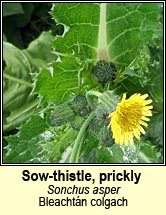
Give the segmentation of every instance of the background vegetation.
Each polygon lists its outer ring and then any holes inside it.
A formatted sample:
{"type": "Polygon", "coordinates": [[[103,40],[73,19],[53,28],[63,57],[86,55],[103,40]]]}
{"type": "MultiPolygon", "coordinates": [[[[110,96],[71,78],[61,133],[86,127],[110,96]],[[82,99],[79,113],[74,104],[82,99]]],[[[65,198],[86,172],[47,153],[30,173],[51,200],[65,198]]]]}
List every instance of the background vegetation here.
{"type": "MultiPolygon", "coordinates": [[[[112,138],[111,131],[107,129],[108,121],[101,111],[94,118],[86,131],[79,157],[79,163],[163,163],[163,157],[163,31],[162,3],[107,3],[106,12],[101,10],[101,4],[66,3],[57,4],[45,3],[3,3],[3,131],[3,163],[51,163],[68,162],[76,138],[82,125],[92,111],[86,98],[87,91],[94,90],[101,92],[111,90],[121,97],[124,92],[129,96],[136,92],[148,93],[153,101],[153,115],[145,134],[140,141],[135,140],[135,145],[126,147],[115,144],[112,138]],[[99,46],[98,40],[106,34],[107,38],[107,47],[110,59],[116,66],[117,70],[112,80],[103,79],[103,74],[96,75],[92,71],[98,60],[99,46]],[[106,17],[106,32],[99,33],[101,12],[106,17]]],[[[110,74],[105,76],[110,77],[110,74]]]]}

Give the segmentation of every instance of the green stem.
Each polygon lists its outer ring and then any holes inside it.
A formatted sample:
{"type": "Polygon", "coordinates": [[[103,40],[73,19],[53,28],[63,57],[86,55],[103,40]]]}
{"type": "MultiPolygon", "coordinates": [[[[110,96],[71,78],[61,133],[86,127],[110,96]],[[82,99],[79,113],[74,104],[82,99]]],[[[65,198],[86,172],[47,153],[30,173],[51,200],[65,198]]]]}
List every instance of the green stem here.
{"type": "Polygon", "coordinates": [[[80,143],[79,146],[76,158],[76,163],[80,162],[79,161],[80,156],[82,147],[83,144],[87,134],[87,128],[83,135],[80,143]]]}
{"type": "Polygon", "coordinates": [[[39,101],[35,99],[34,101],[13,112],[12,114],[7,117],[7,121],[8,123],[4,125],[3,126],[3,131],[6,132],[7,132],[21,124],[27,120],[30,115],[32,115],[33,112],[35,108],[38,105],[39,101]]]}
{"type": "Polygon", "coordinates": [[[96,106],[94,104],[91,98],[91,96],[94,96],[99,97],[103,94],[97,91],[87,91],[86,96],[87,101],[90,106],[92,110],[94,110],[96,106]]]}
{"type": "Polygon", "coordinates": [[[107,8],[106,3],[101,3],[100,6],[100,19],[99,26],[98,43],[98,59],[101,60],[110,61],[108,52],[107,35],[107,28],[106,24],[107,26],[106,15],[107,11],[106,6],[107,8]]]}
{"type": "Polygon", "coordinates": [[[95,112],[92,112],[85,121],[82,126],[75,141],[71,155],[69,161],[69,163],[74,163],[78,162],[79,156],[78,152],[80,153],[81,150],[79,150],[79,147],[81,147],[83,143],[82,139],[84,136],[87,128],[89,124],[94,117],[95,116],[95,112]]]}
{"type": "Polygon", "coordinates": [[[5,73],[4,72],[3,77],[4,77],[8,79],[18,83],[23,84],[29,87],[32,87],[32,84],[28,82],[14,77],[5,73]]]}

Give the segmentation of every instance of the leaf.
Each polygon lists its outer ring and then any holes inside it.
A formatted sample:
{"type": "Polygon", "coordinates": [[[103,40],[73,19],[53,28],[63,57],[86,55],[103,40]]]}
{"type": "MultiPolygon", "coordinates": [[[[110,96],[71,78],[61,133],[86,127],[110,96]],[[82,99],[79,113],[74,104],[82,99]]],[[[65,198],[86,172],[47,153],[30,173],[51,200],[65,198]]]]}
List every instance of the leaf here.
{"type": "Polygon", "coordinates": [[[47,102],[53,102],[58,104],[69,99],[73,93],[83,92],[87,89],[94,87],[94,84],[92,74],[92,68],[99,59],[106,60],[110,60],[121,69],[130,64],[137,56],[139,48],[143,47],[154,35],[161,36],[162,28],[156,16],[159,16],[161,12],[161,4],[137,3],[133,4],[127,3],[100,3],[102,4],[94,3],[90,4],[84,3],[63,3],[53,5],[51,13],[56,23],[63,24],[65,28],[64,35],[55,39],[53,46],[55,54],[58,58],[58,62],[53,63],[47,71],[45,70],[38,76],[35,88],[35,92],[41,94],[44,103],[47,102]],[[142,36],[146,33],[146,37],[142,36]]]}
{"type": "Polygon", "coordinates": [[[124,157],[123,159],[124,153],[122,149],[121,149],[119,145],[115,144],[110,147],[104,147],[99,143],[97,139],[94,135],[93,133],[89,133],[89,134],[87,137],[84,145],[82,151],[80,158],[80,163],[125,163],[124,157]]]}
{"type": "Polygon", "coordinates": [[[49,70],[43,70],[39,75],[35,84],[35,87],[34,92],[42,95],[43,99],[43,103],[52,102],[56,104],[58,104],[64,102],[70,98],[74,92],[78,91],[79,88],[78,83],[78,74],[79,66],[78,62],[77,62],[70,58],[66,58],[62,61],[64,62],[60,62],[54,63],[52,66],[54,67],[50,67],[49,70]],[[53,71],[57,71],[54,74],[53,71]]]}
{"type": "Polygon", "coordinates": [[[24,27],[30,22],[31,18],[34,8],[34,7],[33,3],[27,3],[29,4],[23,3],[22,2],[22,6],[24,13],[25,14],[19,14],[15,17],[14,17],[16,24],[17,27],[22,28],[24,27]]]}
{"type": "Polygon", "coordinates": [[[79,160],[80,163],[95,163],[96,161],[97,156],[98,154],[98,150],[97,150],[99,143],[97,139],[93,134],[89,133],[85,140],[85,141],[82,148],[79,160]]]}
{"type": "Polygon", "coordinates": [[[43,32],[39,37],[30,43],[27,49],[21,50],[17,48],[11,44],[6,42],[3,43],[3,55],[6,65],[3,75],[3,91],[4,89],[3,96],[4,120],[5,124],[3,128],[5,132],[12,130],[18,126],[22,123],[26,121],[33,112],[37,110],[36,108],[38,101],[36,95],[32,94],[32,80],[37,74],[41,68],[47,67],[49,62],[56,59],[55,56],[51,52],[51,43],[53,39],[51,32],[43,32]]]}
{"type": "Polygon", "coordinates": [[[36,96],[30,94],[32,90],[32,82],[30,74],[31,73],[31,69],[29,61],[23,53],[17,48],[11,44],[6,42],[3,42],[3,55],[6,65],[6,66],[3,73],[3,107],[5,112],[9,112],[9,116],[5,119],[6,121],[5,125],[4,126],[4,131],[8,131],[14,128],[20,124],[20,122],[23,122],[25,118],[29,117],[29,114],[33,113],[34,106],[35,108],[37,104],[35,101],[36,96]]]}
{"type": "MultiPolygon", "coordinates": [[[[16,23],[14,18],[13,17],[13,16],[8,16],[3,18],[3,33],[5,34],[6,38],[6,43],[7,41],[11,43],[17,47],[22,49],[24,47],[21,33],[18,27],[16,27],[16,23]]],[[[17,15],[15,16],[14,17],[18,16],[17,15]]],[[[5,41],[4,39],[3,41],[5,41]]]]}
{"type": "Polygon", "coordinates": [[[66,151],[74,141],[78,132],[70,128],[68,128],[64,130],[58,129],[60,130],[59,135],[56,135],[56,137],[55,142],[54,142],[52,147],[51,148],[51,152],[49,156],[49,161],[52,163],[58,163],[62,160],[67,162],[67,158],[65,158],[67,153],[66,152],[66,151]]]}
{"type": "Polygon", "coordinates": [[[157,105],[154,106],[158,109],[157,110],[163,111],[163,73],[163,51],[162,40],[160,40],[159,39],[158,44],[155,44],[156,41],[154,41],[154,44],[153,44],[149,47],[151,56],[149,64],[149,70],[148,77],[149,79],[147,84],[147,88],[150,90],[151,94],[152,97],[157,105]]]}
{"type": "Polygon", "coordinates": [[[108,32],[107,37],[109,42],[108,43],[110,57],[115,64],[127,66],[136,58],[140,47],[143,47],[150,40],[155,36],[162,37],[162,25],[161,25],[158,17],[162,17],[161,16],[162,5],[154,3],[149,4],[147,3],[142,3],[130,4],[122,3],[118,4],[114,3],[115,4],[108,4],[108,8],[107,23],[108,32]]]}
{"type": "Polygon", "coordinates": [[[30,120],[26,124],[22,126],[17,134],[9,136],[5,138],[7,140],[8,144],[6,148],[7,151],[4,157],[4,162],[7,163],[25,163],[34,162],[34,160],[38,162],[42,159],[42,146],[40,143],[41,140],[40,135],[45,132],[45,131],[47,127],[45,120],[40,117],[36,116],[32,116],[30,120]]]}
{"type": "Polygon", "coordinates": [[[138,155],[138,162],[141,163],[159,163],[163,162],[160,158],[159,160],[158,153],[155,149],[156,148],[149,143],[151,142],[140,142],[139,145],[140,148],[139,149],[137,157],[138,155]]]}
{"type": "Polygon", "coordinates": [[[128,65],[132,62],[138,53],[138,49],[144,45],[150,39],[155,35],[162,36],[162,26],[159,22],[159,18],[155,19],[161,14],[161,4],[151,3],[153,4],[145,3],[137,3],[133,4],[127,3],[103,3],[99,4],[75,3],[54,4],[51,14],[58,24],[59,23],[64,24],[67,31],[63,38],[58,38],[54,44],[55,51],[60,55],[74,54],[75,55],[86,56],[87,59],[96,59],[104,57],[100,54],[106,54],[108,59],[111,59],[112,62],[119,66],[128,65]]]}
{"type": "Polygon", "coordinates": [[[154,113],[152,118],[149,123],[149,124],[147,137],[150,141],[151,139],[152,145],[158,145],[158,144],[162,146],[163,146],[164,142],[164,136],[163,131],[164,127],[163,120],[163,113],[161,112],[157,112],[159,113],[154,113]]]}
{"type": "Polygon", "coordinates": [[[42,32],[39,37],[34,40],[28,45],[27,49],[24,49],[23,52],[27,57],[33,66],[35,65],[38,70],[44,67],[48,67],[48,63],[53,62],[51,61],[56,61],[57,58],[56,57],[52,52],[52,42],[54,41],[54,37],[50,31],[46,32],[42,32]]]}
{"type": "Polygon", "coordinates": [[[6,137],[5,138],[9,144],[5,148],[6,152],[4,156],[4,163],[58,163],[61,159],[63,153],[66,149],[74,140],[76,136],[77,132],[67,126],[57,127],[48,127],[48,124],[46,118],[42,118],[35,115],[31,117],[29,121],[22,126],[17,134],[6,137]]]}
{"type": "Polygon", "coordinates": [[[17,14],[23,14],[24,13],[21,3],[15,3],[9,2],[11,3],[3,3],[3,16],[7,16],[17,14]]]}
{"type": "Polygon", "coordinates": [[[55,42],[55,46],[54,44],[55,51],[61,54],[68,54],[72,55],[74,53],[75,55],[79,54],[86,55],[87,60],[89,58],[91,59],[93,55],[96,57],[96,51],[98,34],[99,22],[99,8],[98,4],[85,4],[75,3],[71,3],[69,4],[55,4],[51,13],[56,22],[59,23],[64,24],[66,27],[66,32],[68,29],[68,31],[63,38],[58,38],[55,42]]]}

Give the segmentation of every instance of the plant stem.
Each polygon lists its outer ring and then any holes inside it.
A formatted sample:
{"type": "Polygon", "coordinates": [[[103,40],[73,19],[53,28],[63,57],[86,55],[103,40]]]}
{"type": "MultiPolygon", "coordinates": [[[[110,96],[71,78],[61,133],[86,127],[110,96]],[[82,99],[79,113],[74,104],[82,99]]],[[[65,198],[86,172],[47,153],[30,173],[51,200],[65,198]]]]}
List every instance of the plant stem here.
{"type": "Polygon", "coordinates": [[[4,72],[3,77],[18,83],[23,84],[29,87],[32,87],[32,83],[22,80],[12,76],[5,73],[4,72]]]}
{"type": "Polygon", "coordinates": [[[98,59],[101,60],[109,61],[110,60],[109,57],[108,50],[107,37],[106,24],[107,26],[106,17],[106,3],[101,3],[100,6],[100,20],[99,27],[98,44],[98,59]]]}
{"type": "Polygon", "coordinates": [[[33,112],[33,111],[37,106],[39,102],[36,98],[34,101],[29,104],[28,104],[25,106],[24,106],[16,111],[14,111],[11,115],[10,114],[7,118],[8,123],[4,125],[3,124],[3,128],[4,132],[7,132],[11,129],[15,127],[16,127],[22,123],[27,119],[28,119],[33,112]]]}
{"type": "Polygon", "coordinates": [[[82,147],[82,145],[84,141],[82,141],[82,138],[86,136],[84,136],[87,128],[89,124],[94,117],[95,116],[95,112],[92,112],[84,122],[81,128],[75,141],[71,155],[69,161],[69,163],[78,163],[79,156],[80,150],[81,152],[80,147],[82,147]]]}
{"type": "Polygon", "coordinates": [[[91,96],[94,96],[99,97],[103,94],[97,91],[87,91],[86,96],[87,101],[90,106],[92,110],[94,110],[96,106],[94,104],[91,98],[91,96]]]}
{"type": "Polygon", "coordinates": [[[76,158],[76,163],[80,162],[79,161],[80,156],[82,147],[83,144],[87,134],[87,130],[86,130],[83,135],[80,143],[79,146],[76,158]]]}

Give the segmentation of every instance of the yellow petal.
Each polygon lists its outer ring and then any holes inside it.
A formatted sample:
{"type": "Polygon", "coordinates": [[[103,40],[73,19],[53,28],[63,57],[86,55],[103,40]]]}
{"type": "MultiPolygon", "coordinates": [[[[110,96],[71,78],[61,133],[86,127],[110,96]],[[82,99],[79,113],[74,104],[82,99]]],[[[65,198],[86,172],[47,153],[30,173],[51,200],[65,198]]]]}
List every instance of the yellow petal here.
{"type": "Polygon", "coordinates": [[[118,103],[115,111],[109,114],[108,118],[112,117],[110,122],[108,126],[109,127],[111,128],[113,134],[113,138],[114,138],[116,143],[122,145],[128,145],[128,143],[134,144],[133,138],[135,137],[139,140],[141,134],[145,134],[145,130],[142,126],[148,127],[147,126],[149,125],[145,122],[150,120],[148,116],[152,116],[152,111],[150,110],[154,107],[152,105],[148,105],[152,103],[152,99],[146,99],[148,96],[148,94],[141,95],[140,93],[136,93],[131,96],[127,99],[126,98],[126,93],[124,93],[122,97],[122,99],[120,103],[118,103]]]}

